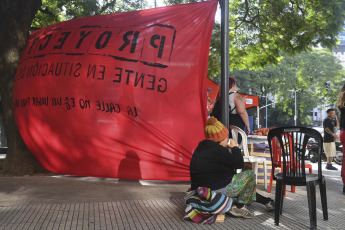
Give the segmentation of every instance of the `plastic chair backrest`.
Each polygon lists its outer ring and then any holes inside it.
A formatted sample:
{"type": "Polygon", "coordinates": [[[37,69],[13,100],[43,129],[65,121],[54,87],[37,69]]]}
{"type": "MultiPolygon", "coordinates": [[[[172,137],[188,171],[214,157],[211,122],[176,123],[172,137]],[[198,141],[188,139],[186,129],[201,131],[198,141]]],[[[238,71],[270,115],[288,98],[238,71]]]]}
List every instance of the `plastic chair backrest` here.
{"type": "Polygon", "coordinates": [[[241,135],[242,141],[240,145],[240,149],[242,149],[244,153],[244,158],[249,158],[249,154],[247,140],[247,136],[244,131],[240,128],[236,126],[232,125],[231,124],[230,128],[232,135],[232,139],[234,139],[238,144],[238,135],[241,135]]]}
{"type": "Polygon", "coordinates": [[[272,146],[273,155],[272,164],[276,167],[281,167],[281,148],[279,143],[279,139],[278,141],[277,137],[274,137],[272,140],[271,146],[272,146]]]}
{"type": "MultiPolygon", "coordinates": [[[[272,146],[273,156],[272,164],[276,167],[281,167],[282,163],[281,153],[281,149],[279,141],[277,137],[273,137],[271,141],[272,146]]],[[[291,135],[286,135],[288,136],[290,140],[289,143],[291,143],[291,135]]],[[[289,151],[292,152],[292,149],[289,151]]],[[[292,148],[292,146],[289,147],[292,148]]]]}
{"type": "MultiPolygon", "coordinates": [[[[268,135],[268,140],[270,148],[271,158],[272,162],[278,158],[279,151],[280,153],[282,161],[282,178],[285,184],[302,185],[306,184],[305,162],[304,157],[308,140],[313,137],[319,144],[318,149],[319,153],[318,166],[318,175],[320,179],[322,175],[321,162],[321,153],[322,149],[323,141],[321,134],[317,131],[311,128],[291,126],[287,127],[276,128],[271,130],[268,135]],[[276,139],[279,143],[280,151],[277,150],[278,145],[273,145],[275,141],[272,139],[276,139]]],[[[273,163],[272,165],[272,171],[273,169],[273,163]]]]}

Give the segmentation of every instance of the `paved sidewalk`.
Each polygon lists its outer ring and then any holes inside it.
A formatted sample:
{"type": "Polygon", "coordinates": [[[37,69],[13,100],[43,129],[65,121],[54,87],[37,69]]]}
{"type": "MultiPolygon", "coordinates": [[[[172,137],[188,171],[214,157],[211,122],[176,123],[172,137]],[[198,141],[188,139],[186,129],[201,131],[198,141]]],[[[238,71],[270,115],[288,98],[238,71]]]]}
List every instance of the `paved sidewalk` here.
{"type": "MultiPolygon", "coordinates": [[[[173,182],[131,181],[111,179],[101,179],[85,177],[51,175],[46,176],[0,177],[0,229],[59,229],[143,229],[211,229],[215,230],[222,229],[309,229],[309,218],[305,187],[296,187],[296,193],[291,193],[288,186],[279,228],[274,225],[274,213],[266,212],[263,205],[257,204],[251,204],[248,208],[254,211],[256,216],[252,219],[235,218],[227,215],[224,223],[217,223],[210,225],[201,225],[188,221],[183,221],[184,207],[184,202],[183,198],[185,191],[189,188],[189,184],[185,182],[173,182]]],[[[317,217],[318,229],[345,229],[345,196],[342,192],[342,182],[340,176],[340,171],[334,171],[322,170],[326,177],[329,219],[325,222],[322,217],[321,201],[317,186],[317,217]]],[[[271,195],[263,191],[263,186],[259,185],[258,191],[273,198],[275,189],[271,195]]],[[[316,165],[312,167],[316,169],[316,165]]]]}

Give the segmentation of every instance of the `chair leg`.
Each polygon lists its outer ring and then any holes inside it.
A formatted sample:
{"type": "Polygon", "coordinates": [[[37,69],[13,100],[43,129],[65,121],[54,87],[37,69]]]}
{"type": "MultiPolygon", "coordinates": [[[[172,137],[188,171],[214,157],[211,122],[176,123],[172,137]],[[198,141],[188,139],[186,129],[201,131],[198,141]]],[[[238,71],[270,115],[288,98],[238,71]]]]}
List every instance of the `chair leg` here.
{"type": "Polygon", "coordinates": [[[317,229],[316,214],[316,195],[315,186],[315,182],[308,182],[307,185],[308,206],[309,208],[310,226],[310,229],[317,229]]]}
{"type": "Polygon", "coordinates": [[[256,177],[256,183],[257,185],[258,175],[258,162],[255,162],[254,166],[255,170],[254,168],[255,171],[256,177]]]}
{"type": "Polygon", "coordinates": [[[285,197],[286,189],[286,185],[282,185],[281,187],[283,188],[284,186],[284,190],[282,189],[281,193],[281,197],[282,197],[280,201],[280,215],[282,215],[283,203],[285,197]]]}
{"type": "Polygon", "coordinates": [[[291,186],[291,192],[294,193],[295,193],[296,186],[291,186]]]}
{"type": "Polygon", "coordinates": [[[276,182],[276,186],[275,203],[275,223],[278,227],[279,225],[279,219],[281,212],[281,205],[283,198],[282,196],[283,188],[282,180],[277,180],[276,182]]]}
{"type": "Polygon", "coordinates": [[[272,193],[271,192],[273,181],[273,171],[275,170],[271,170],[270,182],[269,183],[268,193],[272,193]]]}
{"type": "Polygon", "coordinates": [[[264,187],[267,192],[267,166],[266,161],[263,162],[264,174],[264,187]]]}
{"type": "Polygon", "coordinates": [[[323,215],[324,220],[328,220],[328,210],[327,203],[326,188],[326,184],[325,179],[323,176],[322,181],[319,186],[320,186],[320,193],[322,205],[323,215]]]}

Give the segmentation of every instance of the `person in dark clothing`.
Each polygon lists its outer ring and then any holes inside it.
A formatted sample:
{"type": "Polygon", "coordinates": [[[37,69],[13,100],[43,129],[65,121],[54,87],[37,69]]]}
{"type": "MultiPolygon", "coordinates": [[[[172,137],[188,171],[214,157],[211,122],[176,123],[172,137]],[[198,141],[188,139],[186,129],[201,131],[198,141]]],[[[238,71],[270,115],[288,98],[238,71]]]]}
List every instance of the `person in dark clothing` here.
{"type": "Polygon", "coordinates": [[[190,164],[190,172],[192,179],[192,189],[196,189],[198,187],[207,187],[216,190],[224,187],[231,182],[233,175],[236,174],[236,169],[241,169],[243,164],[243,157],[241,151],[237,151],[237,147],[233,150],[233,154],[229,154],[229,149],[225,147],[227,143],[227,139],[224,138],[225,146],[219,145],[221,144],[207,139],[200,142],[192,157],[192,160],[190,164]],[[214,156],[213,153],[217,153],[217,157],[214,156]],[[218,180],[218,184],[214,182],[218,180]]]}
{"type": "MultiPolygon", "coordinates": [[[[339,92],[337,106],[340,112],[340,131],[341,129],[340,135],[340,139],[341,143],[343,146],[343,155],[344,157],[345,149],[345,107],[345,83],[340,90],[339,92]]],[[[345,161],[343,156],[343,158],[341,170],[341,175],[343,183],[343,192],[345,195],[345,161]]]]}
{"type": "Polygon", "coordinates": [[[255,174],[251,169],[237,174],[236,169],[242,169],[244,165],[243,157],[238,145],[234,140],[230,139],[230,145],[228,145],[228,137],[229,131],[224,125],[215,118],[212,117],[207,120],[207,124],[205,128],[205,133],[206,139],[200,142],[193,154],[190,164],[191,187],[193,191],[200,187],[206,187],[218,193],[221,193],[233,198],[238,199],[230,211],[232,215],[245,218],[251,218],[255,215],[244,206],[247,204],[255,201],[265,205],[268,211],[272,211],[274,208],[274,202],[272,199],[264,197],[256,192],[256,178],[255,174]]]}
{"type": "Polygon", "coordinates": [[[327,157],[327,164],[326,169],[331,170],[338,170],[336,167],[332,166],[333,157],[337,156],[336,155],[336,149],[335,138],[339,138],[335,130],[336,127],[339,127],[337,117],[334,109],[328,109],[327,112],[327,118],[323,121],[324,133],[324,141],[323,145],[326,157],[327,157]]]}

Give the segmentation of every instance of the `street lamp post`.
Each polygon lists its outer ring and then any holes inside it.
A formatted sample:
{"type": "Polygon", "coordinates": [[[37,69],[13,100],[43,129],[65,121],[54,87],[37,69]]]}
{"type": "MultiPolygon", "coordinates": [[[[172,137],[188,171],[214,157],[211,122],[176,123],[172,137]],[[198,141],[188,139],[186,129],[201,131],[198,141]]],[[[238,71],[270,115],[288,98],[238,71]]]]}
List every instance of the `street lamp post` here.
{"type": "MultiPolygon", "coordinates": [[[[265,107],[265,112],[266,114],[265,119],[266,117],[265,122],[265,128],[267,128],[267,94],[266,92],[266,96],[261,96],[264,97],[265,97],[266,106],[265,107]]],[[[262,84],[261,89],[262,94],[265,93],[265,88],[262,84]]]]}
{"type": "Polygon", "coordinates": [[[297,99],[296,101],[297,98],[296,97],[297,93],[296,95],[296,90],[294,91],[295,93],[295,113],[294,118],[295,126],[297,126],[297,99]]]}
{"type": "Polygon", "coordinates": [[[221,121],[225,127],[229,127],[229,71],[229,0],[220,0],[221,6],[221,121]]]}
{"type": "Polygon", "coordinates": [[[295,108],[294,113],[295,111],[294,118],[294,125],[297,126],[297,96],[296,92],[297,92],[301,89],[296,90],[297,89],[292,90],[288,90],[292,92],[293,90],[295,94],[294,96],[295,102],[295,108]]]}
{"type": "Polygon", "coordinates": [[[260,127],[259,122],[260,118],[259,120],[259,114],[261,109],[265,108],[266,115],[265,124],[266,129],[268,126],[267,119],[268,121],[267,116],[268,116],[267,107],[272,105],[272,108],[275,102],[273,101],[272,103],[268,104],[267,103],[267,97],[269,96],[265,95],[267,96],[259,96],[261,97],[265,97],[266,103],[266,105],[261,107],[258,107],[257,109],[258,119],[257,117],[258,121],[258,128],[260,127]]]}
{"type": "Polygon", "coordinates": [[[267,101],[267,94],[266,96],[262,96],[260,97],[265,97],[265,106],[264,106],[260,108],[265,108],[265,115],[266,113],[265,118],[265,128],[267,128],[267,106],[268,108],[267,101]]]}
{"type": "Polygon", "coordinates": [[[268,108],[267,103],[267,95],[265,96],[266,102],[266,106],[265,111],[266,109],[265,113],[266,111],[266,118],[265,127],[267,130],[267,106],[268,108]]]}

